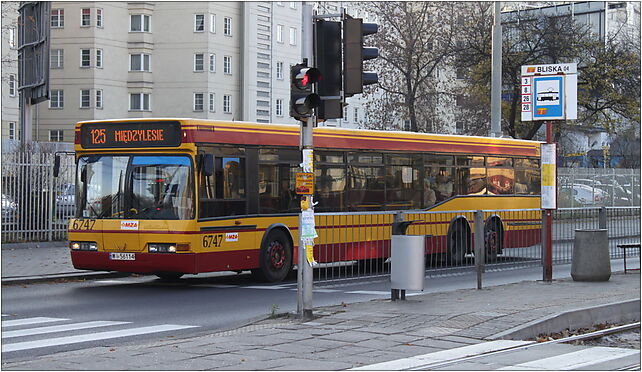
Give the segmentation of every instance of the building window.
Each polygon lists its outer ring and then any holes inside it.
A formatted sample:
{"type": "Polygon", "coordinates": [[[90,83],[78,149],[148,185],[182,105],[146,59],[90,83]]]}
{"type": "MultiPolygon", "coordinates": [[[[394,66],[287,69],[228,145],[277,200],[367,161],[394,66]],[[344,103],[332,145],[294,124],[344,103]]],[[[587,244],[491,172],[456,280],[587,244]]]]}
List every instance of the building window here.
{"type": "Polygon", "coordinates": [[[16,135],[16,122],[9,122],[8,125],[9,125],[8,129],[9,131],[8,135],[8,139],[13,140],[14,140],[18,139],[16,135]]]}
{"type": "Polygon", "coordinates": [[[283,43],[283,25],[277,24],[276,31],[276,41],[280,43],[283,43]]]}
{"type": "Polygon", "coordinates": [[[212,72],[216,72],[216,55],[214,54],[210,54],[209,57],[209,71],[212,72]]]}
{"type": "Polygon", "coordinates": [[[49,141],[52,142],[62,142],[63,140],[63,130],[50,130],[49,133],[49,141]]]}
{"type": "Polygon", "coordinates": [[[150,32],[150,15],[135,14],[130,16],[130,32],[150,32]]]}
{"type": "Polygon", "coordinates": [[[82,89],[84,90],[80,90],[80,108],[89,108],[90,106],[90,90],[88,89],[82,89]]]}
{"type": "Polygon", "coordinates": [[[216,33],[216,14],[210,14],[210,32],[212,33],[216,33]]]}
{"type": "Polygon", "coordinates": [[[343,113],[343,117],[346,122],[349,122],[348,107],[346,106],[344,106],[343,113]]]}
{"type": "Polygon", "coordinates": [[[130,111],[150,111],[150,94],[140,93],[130,93],[130,111]]]}
{"type": "Polygon", "coordinates": [[[83,27],[87,27],[91,25],[91,15],[90,17],[91,10],[88,8],[84,8],[82,9],[81,10],[81,22],[80,26],[83,27]]]}
{"type": "Polygon", "coordinates": [[[232,18],[228,17],[224,17],[224,35],[227,36],[232,36],[232,18]]]}
{"type": "Polygon", "coordinates": [[[203,111],[204,107],[204,93],[194,93],[193,100],[193,110],[196,111],[203,111]]]}
{"type": "Polygon", "coordinates": [[[63,68],[64,64],[64,50],[62,49],[52,49],[50,53],[50,68],[63,68]]]}
{"type": "Polygon", "coordinates": [[[277,62],[276,65],[276,78],[279,79],[283,79],[283,66],[284,66],[283,62],[277,62]]]}
{"type": "Polygon", "coordinates": [[[96,106],[94,106],[98,109],[102,109],[103,107],[103,91],[102,89],[98,89],[94,92],[96,93],[95,99],[96,97],[96,106]]]}
{"type": "Polygon", "coordinates": [[[96,8],[96,26],[100,28],[104,27],[103,26],[103,9],[98,8],[97,10],[96,8]]]}
{"type": "Polygon", "coordinates": [[[51,90],[50,93],[49,108],[53,108],[57,109],[64,108],[64,91],[62,90],[51,90]]]}
{"type": "Polygon", "coordinates": [[[297,32],[296,28],[292,27],[290,27],[290,45],[296,45],[297,43],[297,32]]]}
{"type": "Polygon", "coordinates": [[[358,109],[359,108],[355,107],[353,113],[353,120],[356,124],[357,123],[359,119],[358,118],[358,109]]]}
{"type": "Polygon", "coordinates": [[[145,71],[150,72],[150,60],[151,56],[148,54],[130,54],[130,71],[145,71]]]}
{"type": "Polygon", "coordinates": [[[209,93],[209,103],[208,107],[210,112],[215,112],[215,93],[209,93]]]}
{"type": "Polygon", "coordinates": [[[290,8],[293,9],[297,9],[297,2],[290,2],[290,8]]]}
{"type": "Polygon", "coordinates": [[[194,17],[194,32],[203,32],[205,27],[204,23],[205,15],[203,14],[195,14],[194,17]]]}
{"type": "Polygon", "coordinates": [[[194,71],[196,72],[200,72],[204,71],[204,57],[203,53],[198,53],[194,54],[194,71]]]}
{"type": "Polygon", "coordinates": [[[50,18],[51,20],[51,28],[63,28],[64,26],[64,9],[52,9],[50,18]]]}
{"type": "Polygon", "coordinates": [[[16,47],[16,29],[15,27],[12,27],[8,28],[8,43],[10,48],[15,49],[16,47]]]}
{"type": "Polygon", "coordinates": [[[9,96],[14,97],[16,96],[17,91],[16,87],[17,83],[16,76],[15,74],[11,74],[7,77],[9,77],[8,81],[9,89],[9,96]]]}
{"type": "Polygon", "coordinates": [[[101,49],[96,49],[96,60],[95,62],[96,68],[102,68],[103,66],[103,50],[101,49]]]}
{"type": "Polygon", "coordinates": [[[81,49],[80,58],[80,67],[85,68],[91,67],[90,66],[90,54],[91,50],[89,49],[81,49]]]}
{"type": "Polygon", "coordinates": [[[232,96],[230,95],[224,95],[223,100],[223,109],[224,113],[231,113],[231,102],[232,96]]]}
{"type": "Polygon", "coordinates": [[[224,74],[229,75],[233,74],[232,73],[232,57],[230,56],[224,56],[224,74]]]}
{"type": "Polygon", "coordinates": [[[276,115],[280,117],[283,116],[283,99],[277,99],[276,101],[276,105],[275,112],[276,110],[276,115]]]}

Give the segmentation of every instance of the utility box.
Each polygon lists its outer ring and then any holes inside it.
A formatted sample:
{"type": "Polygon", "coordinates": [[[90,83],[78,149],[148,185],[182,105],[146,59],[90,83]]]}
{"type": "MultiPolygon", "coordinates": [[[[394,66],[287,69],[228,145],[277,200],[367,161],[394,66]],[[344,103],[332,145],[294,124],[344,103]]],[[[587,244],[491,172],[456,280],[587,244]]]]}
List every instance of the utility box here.
{"type": "Polygon", "coordinates": [[[391,243],[391,298],[394,302],[398,297],[399,291],[401,291],[401,299],[405,299],[405,290],[424,290],[425,264],[425,235],[405,235],[406,229],[413,221],[403,221],[393,223],[393,233],[391,243]]]}

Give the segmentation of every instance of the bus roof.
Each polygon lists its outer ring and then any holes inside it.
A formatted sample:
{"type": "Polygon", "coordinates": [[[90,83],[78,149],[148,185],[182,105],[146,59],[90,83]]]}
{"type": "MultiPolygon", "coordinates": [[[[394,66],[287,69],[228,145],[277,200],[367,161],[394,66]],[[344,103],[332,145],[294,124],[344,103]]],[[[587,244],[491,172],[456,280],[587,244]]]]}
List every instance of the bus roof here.
{"type": "MultiPolygon", "coordinates": [[[[525,156],[539,156],[541,142],[508,138],[421,133],[398,131],[370,130],[327,127],[316,127],[314,131],[314,147],[329,149],[362,149],[388,151],[432,151],[448,153],[471,153],[525,156]]],[[[183,143],[221,143],[247,145],[299,146],[300,125],[274,124],[234,121],[227,121],[181,118],[125,118],[105,120],[77,122],[76,129],[79,138],[80,126],[91,123],[131,123],[171,121],[180,122],[183,135],[183,143]]]]}

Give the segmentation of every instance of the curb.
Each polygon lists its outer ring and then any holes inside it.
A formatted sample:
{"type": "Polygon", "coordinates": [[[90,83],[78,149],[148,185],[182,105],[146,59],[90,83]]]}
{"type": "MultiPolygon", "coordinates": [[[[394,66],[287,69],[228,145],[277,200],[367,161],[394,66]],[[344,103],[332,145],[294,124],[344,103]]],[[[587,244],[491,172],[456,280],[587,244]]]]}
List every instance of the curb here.
{"type": "Polygon", "coordinates": [[[69,273],[41,275],[1,278],[1,285],[11,285],[28,284],[46,282],[58,280],[85,280],[90,279],[113,278],[126,277],[131,275],[130,273],[114,272],[106,272],[102,271],[98,272],[89,272],[69,273]]]}
{"type": "Polygon", "coordinates": [[[602,323],[609,323],[613,324],[640,321],[641,313],[641,300],[639,299],[629,300],[602,305],[577,309],[555,314],[541,318],[496,334],[486,338],[488,340],[508,339],[517,340],[525,340],[530,338],[534,338],[541,334],[547,334],[559,332],[567,328],[571,330],[581,328],[590,327],[602,323]]]}
{"type": "Polygon", "coordinates": [[[11,243],[2,243],[2,250],[25,249],[36,249],[59,248],[64,248],[69,249],[69,241],[53,241],[51,242],[33,242],[11,243]]]}

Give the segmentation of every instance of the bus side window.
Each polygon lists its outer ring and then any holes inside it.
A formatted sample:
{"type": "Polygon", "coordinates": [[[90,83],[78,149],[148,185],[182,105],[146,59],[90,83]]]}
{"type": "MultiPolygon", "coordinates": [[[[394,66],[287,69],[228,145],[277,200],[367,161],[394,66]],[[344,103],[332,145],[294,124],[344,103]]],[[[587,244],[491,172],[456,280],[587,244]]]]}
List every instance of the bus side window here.
{"type": "Polygon", "coordinates": [[[229,215],[241,215],[246,213],[246,195],[245,158],[237,157],[221,157],[217,156],[214,160],[215,166],[215,173],[211,176],[205,176],[201,173],[201,190],[199,204],[200,205],[199,216],[201,218],[215,217],[229,215]]]}

